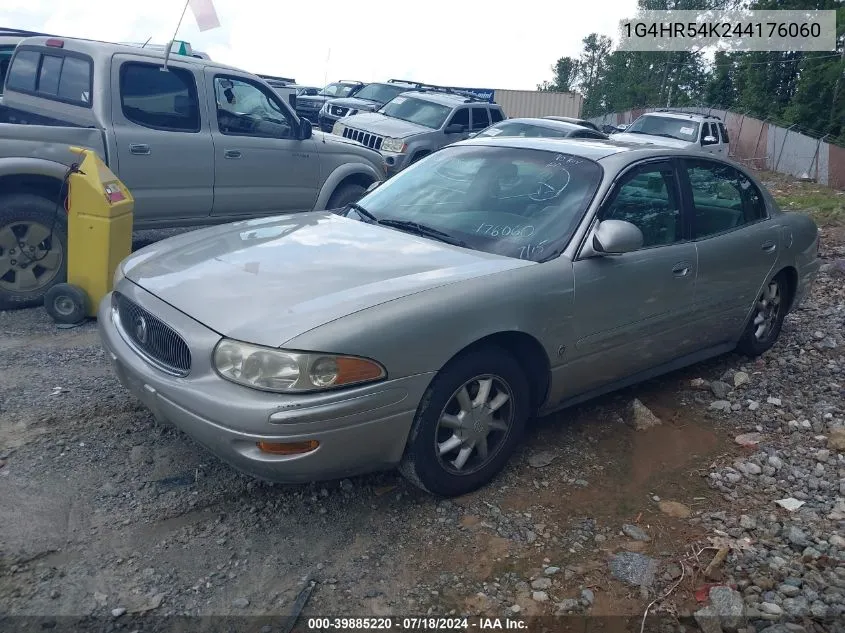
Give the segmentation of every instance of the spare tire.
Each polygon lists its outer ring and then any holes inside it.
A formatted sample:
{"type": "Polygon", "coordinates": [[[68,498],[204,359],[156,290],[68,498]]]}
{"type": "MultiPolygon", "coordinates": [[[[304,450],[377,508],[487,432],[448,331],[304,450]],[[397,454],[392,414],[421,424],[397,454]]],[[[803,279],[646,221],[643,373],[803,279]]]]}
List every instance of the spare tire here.
{"type": "Polygon", "coordinates": [[[46,293],[53,285],[66,281],[67,271],[67,227],[65,210],[56,201],[31,193],[16,193],[0,196],[0,309],[5,310],[29,307],[42,304],[46,293]]]}

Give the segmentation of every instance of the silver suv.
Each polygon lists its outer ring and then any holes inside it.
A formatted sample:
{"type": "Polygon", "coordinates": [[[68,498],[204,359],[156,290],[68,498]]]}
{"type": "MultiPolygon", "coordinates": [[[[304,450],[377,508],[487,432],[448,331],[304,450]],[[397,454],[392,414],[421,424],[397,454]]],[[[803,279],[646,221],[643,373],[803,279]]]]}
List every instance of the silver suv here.
{"type": "Polygon", "coordinates": [[[506,118],[505,114],[499,105],[467,93],[462,93],[444,88],[426,88],[403,92],[376,112],[359,114],[345,118],[335,124],[333,133],[360,143],[381,152],[384,157],[387,173],[392,175],[443,146],[468,138],[470,133],[480,131],[506,118]]]}
{"type": "Polygon", "coordinates": [[[714,115],[693,114],[666,110],[659,110],[641,115],[622,132],[610,135],[612,139],[642,144],[653,144],[682,149],[696,149],[724,156],[728,156],[729,140],[727,130],[721,119],[714,115]]]}

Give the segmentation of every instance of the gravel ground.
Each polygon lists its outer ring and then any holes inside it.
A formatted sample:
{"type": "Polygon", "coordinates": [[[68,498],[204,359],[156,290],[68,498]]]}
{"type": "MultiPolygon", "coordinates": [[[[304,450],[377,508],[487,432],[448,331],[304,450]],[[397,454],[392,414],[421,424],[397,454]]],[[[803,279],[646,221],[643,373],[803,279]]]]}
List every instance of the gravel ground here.
{"type": "MultiPolygon", "coordinates": [[[[845,605],[845,233],[826,231],[822,239],[826,266],[803,308],[787,318],[779,345],[755,362],[733,354],[536,421],[505,472],[486,489],[450,502],[424,495],[393,472],[305,486],[274,486],[237,474],[175,429],[156,426],[148,412],[118,385],[99,343],[94,324],[58,330],[41,308],[0,314],[0,630],[24,623],[3,616],[85,616],[109,623],[107,630],[155,630],[145,616],[289,615],[302,588],[314,585],[302,616],[447,615],[531,616],[563,614],[610,616],[604,630],[638,630],[647,605],[654,618],[646,628],[780,633],[845,630],[845,605]],[[775,503],[786,498],[803,504],[791,511],[775,503]]],[[[167,234],[150,231],[137,239],[145,243],[167,234]]],[[[278,616],[261,630],[278,630],[278,616]]]]}

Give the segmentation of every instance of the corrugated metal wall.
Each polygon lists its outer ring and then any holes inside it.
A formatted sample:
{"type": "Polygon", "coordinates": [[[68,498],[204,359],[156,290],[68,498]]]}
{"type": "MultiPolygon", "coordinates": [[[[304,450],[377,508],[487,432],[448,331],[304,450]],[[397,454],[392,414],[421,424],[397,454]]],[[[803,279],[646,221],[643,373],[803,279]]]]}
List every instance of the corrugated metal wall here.
{"type": "Polygon", "coordinates": [[[503,109],[508,118],[523,117],[538,117],[554,115],[561,116],[580,117],[583,96],[576,93],[548,92],[523,90],[494,89],[494,99],[503,109]]]}
{"type": "MultiPolygon", "coordinates": [[[[780,126],[735,112],[705,108],[677,108],[684,111],[712,114],[722,118],[728,130],[730,139],[730,158],[758,169],[766,169],[799,177],[807,175],[819,183],[839,189],[845,189],[845,149],[780,126]]],[[[645,112],[654,108],[648,108],[608,114],[591,120],[600,125],[605,123],[616,124],[629,123],[645,112]]]]}

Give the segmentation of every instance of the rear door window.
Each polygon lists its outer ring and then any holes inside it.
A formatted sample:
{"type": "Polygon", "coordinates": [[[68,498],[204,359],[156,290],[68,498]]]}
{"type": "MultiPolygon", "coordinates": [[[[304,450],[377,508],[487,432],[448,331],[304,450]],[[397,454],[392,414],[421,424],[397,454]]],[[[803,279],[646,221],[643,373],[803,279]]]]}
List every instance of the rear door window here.
{"type": "Polygon", "coordinates": [[[198,132],[200,128],[199,106],[196,85],[193,72],[170,66],[167,72],[162,72],[162,66],[154,64],[127,62],[120,69],[120,96],[123,115],[130,121],[144,127],[161,130],[179,132],[198,132]]]}

